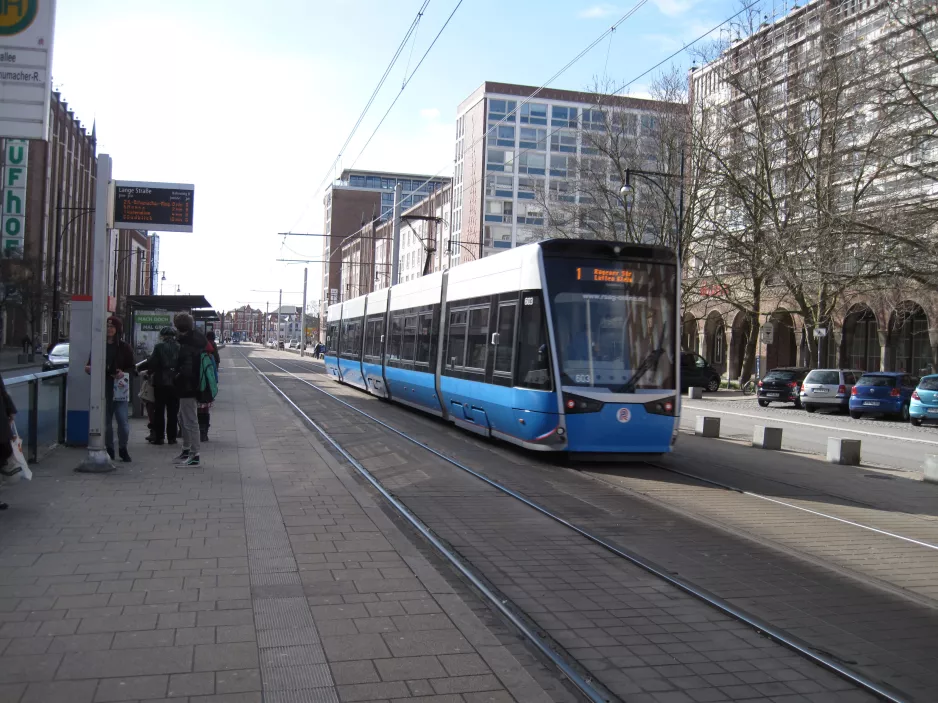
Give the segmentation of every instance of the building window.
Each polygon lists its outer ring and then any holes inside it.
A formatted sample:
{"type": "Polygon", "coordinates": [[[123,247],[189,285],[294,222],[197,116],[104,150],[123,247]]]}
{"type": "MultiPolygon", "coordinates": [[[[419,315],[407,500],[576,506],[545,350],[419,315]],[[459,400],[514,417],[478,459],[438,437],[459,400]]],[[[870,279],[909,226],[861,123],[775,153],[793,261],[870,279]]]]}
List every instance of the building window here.
{"type": "Polygon", "coordinates": [[[547,129],[528,128],[522,127],[520,130],[520,138],[519,145],[521,148],[538,150],[546,150],[547,129]]]}
{"type": "Polygon", "coordinates": [[[532,153],[528,152],[520,154],[519,161],[519,173],[524,173],[538,175],[544,175],[546,167],[546,154],[532,153]]]}
{"type": "Polygon", "coordinates": [[[575,173],[575,157],[557,154],[551,154],[550,161],[550,175],[556,177],[572,177],[575,173]]]}
{"type": "Polygon", "coordinates": [[[512,223],[513,205],[512,201],[491,200],[487,200],[486,205],[485,222],[503,223],[512,223]]]}
{"type": "MultiPolygon", "coordinates": [[[[499,121],[505,119],[507,115],[515,111],[517,103],[511,100],[489,99],[489,110],[488,119],[499,121]]],[[[514,121],[513,119],[508,121],[514,121]]]]}
{"type": "Polygon", "coordinates": [[[547,125],[547,105],[536,103],[526,103],[521,106],[520,117],[521,124],[547,125]]]}
{"type": "Polygon", "coordinates": [[[555,152],[576,153],[577,145],[577,133],[561,131],[562,132],[556,132],[551,135],[551,151],[555,152]]]}
{"type": "Polygon", "coordinates": [[[520,199],[534,199],[537,191],[538,187],[543,188],[543,180],[534,178],[519,178],[518,185],[518,193],[517,197],[520,199]]]}
{"type": "Polygon", "coordinates": [[[582,113],[583,123],[583,128],[591,130],[602,130],[604,127],[604,115],[601,110],[593,109],[583,109],[582,113]]]}
{"type": "Polygon", "coordinates": [[[488,149],[487,156],[486,170],[490,171],[509,172],[513,172],[514,168],[513,159],[513,151],[508,151],[497,149],[488,149]]]}
{"type": "Polygon", "coordinates": [[[499,125],[501,126],[494,127],[495,133],[494,143],[498,146],[513,148],[515,145],[515,127],[511,126],[499,125]]]}
{"type": "Polygon", "coordinates": [[[578,108],[572,107],[552,106],[552,117],[551,121],[553,126],[577,127],[577,122],[578,108]]]}
{"type": "Polygon", "coordinates": [[[491,174],[486,176],[486,195],[498,197],[509,198],[513,198],[513,176],[500,176],[491,174]]]}

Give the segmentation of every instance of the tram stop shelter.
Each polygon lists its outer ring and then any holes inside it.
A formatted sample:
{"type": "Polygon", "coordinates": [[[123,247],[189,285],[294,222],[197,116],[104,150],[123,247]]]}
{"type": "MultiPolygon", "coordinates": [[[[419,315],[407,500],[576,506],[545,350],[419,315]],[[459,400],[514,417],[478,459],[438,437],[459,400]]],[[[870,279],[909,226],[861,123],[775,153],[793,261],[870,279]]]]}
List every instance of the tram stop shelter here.
{"type": "MultiPolygon", "coordinates": [[[[205,331],[206,320],[218,318],[208,300],[203,295],[137,295],[127,297],[127,308],[131,324],[125,328],[126,340],[133,348],[135,360],[138,364],[148,358],[159,339],[160,330],[164,327],[173,326],[173,317],[180,312],[188,312],[193,316],[197,327],[205,331]]],[[[138,396],[140,384],[139,376],[132,378],[131,392],[133,416],[138,418],[144,414],[142,403],[138,396]]]]}

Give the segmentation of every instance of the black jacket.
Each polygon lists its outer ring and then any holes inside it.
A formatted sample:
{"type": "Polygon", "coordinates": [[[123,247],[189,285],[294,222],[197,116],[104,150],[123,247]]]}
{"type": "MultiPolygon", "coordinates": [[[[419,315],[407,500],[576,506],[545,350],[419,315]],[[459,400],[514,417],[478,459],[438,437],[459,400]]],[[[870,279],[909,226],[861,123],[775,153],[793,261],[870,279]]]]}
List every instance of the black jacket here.
{"type": "Polygon", "coordinates": [[[150,372],[152,386],[171,387],[175,385],[175,374],[180,346],[175,339],[157,343],[151,356],[139,366],[139,370],[150,372]]]}
{"type": "Polygon", "coordinates": [[[204,334],[197,329],[184,333],[178,336],[179,350],[174,385],[180,398],[195,398],[199,390],[199,383],[201,355],[206,349],[208,341],[204,334]]]}
{"type": "Polygon", "coordinates": [[[12,434],[8,419],[9,417],[17,412],[15,404],[5,388],[2,377],[0,375],[0,463],[4,463],[13,455],[11,444],[12,434]]]}

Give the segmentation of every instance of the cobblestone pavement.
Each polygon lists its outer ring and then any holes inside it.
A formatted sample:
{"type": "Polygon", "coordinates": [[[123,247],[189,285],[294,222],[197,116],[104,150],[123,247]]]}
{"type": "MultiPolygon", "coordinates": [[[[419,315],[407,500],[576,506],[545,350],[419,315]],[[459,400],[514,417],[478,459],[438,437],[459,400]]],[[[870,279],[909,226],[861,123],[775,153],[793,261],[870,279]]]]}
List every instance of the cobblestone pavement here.
{"type": "MultiPolygon", "coordinates": [[[[658,558],[675,517],[566,469],[530,463],[532,458],[448,429],[442,424],[327,382],[307,363],[256,354],[259,365],[289,395],[430,526],[608,688],[627,701],[803,701],[873,700],[870,696],[652,576],[414,446],[380,431],[360,416],[261,361],[268,357],[294,371],[302,370],[355,405],[366,404],[371,411],[535,499],[561,510],[566,518],[593,527],[604,524],[622,544],[634,549],[633,538],[650,530],[658,540],[654,557],[658,558]]],[[[720,532],[707,545],[727,551],[741,545],[720,532]]],[[[691,533],[678,524],[677,549],[685,548],[691,533]]]]}
{"type": "Polygon", "coordinates": [[[203,445],[202,468],[173,468],[171,458],[180,447],[144,445],[142,422],[133,422],[132,462],[105,477],[73,474],[85,452],[60,448],[35,468],[36,479],[5,491],[11,509],[0,515],[0,703],[95,703],[169,700],[179,703],[298,703],[302,702],[416,700],[437,703],[501,703],[505,701],[572,701],[575,697],[445,569],[427,559],[295,417],[293,413],[238,356],[225,352],[221,396],[214,407],[210,442],[203,445]]]}

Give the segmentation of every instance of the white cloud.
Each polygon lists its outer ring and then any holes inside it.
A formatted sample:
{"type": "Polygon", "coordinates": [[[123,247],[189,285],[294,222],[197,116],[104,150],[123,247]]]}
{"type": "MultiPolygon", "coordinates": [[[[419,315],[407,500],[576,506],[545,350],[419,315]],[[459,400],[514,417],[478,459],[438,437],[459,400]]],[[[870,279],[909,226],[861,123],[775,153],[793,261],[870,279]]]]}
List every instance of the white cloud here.
{"type": "Polygon", "coordinates": [[[652,0],[662,14],[673,17],[686,13],[696,4],[696,0],[652,0]]]}
{"type": "Polygon", "coordinates": [[[614,14],[618,11],[616,7],[610,4],[602,4],[594,5],[580,12],[578,16],[584,19],[600,19],[614,14]]]}
{"type": "Polygon", "coordinates": [[[420,110],[420,115],[423,119],[430,120],[436,120],[440,117],[441,111],[437,108],[425,108],[420,110]]]}

